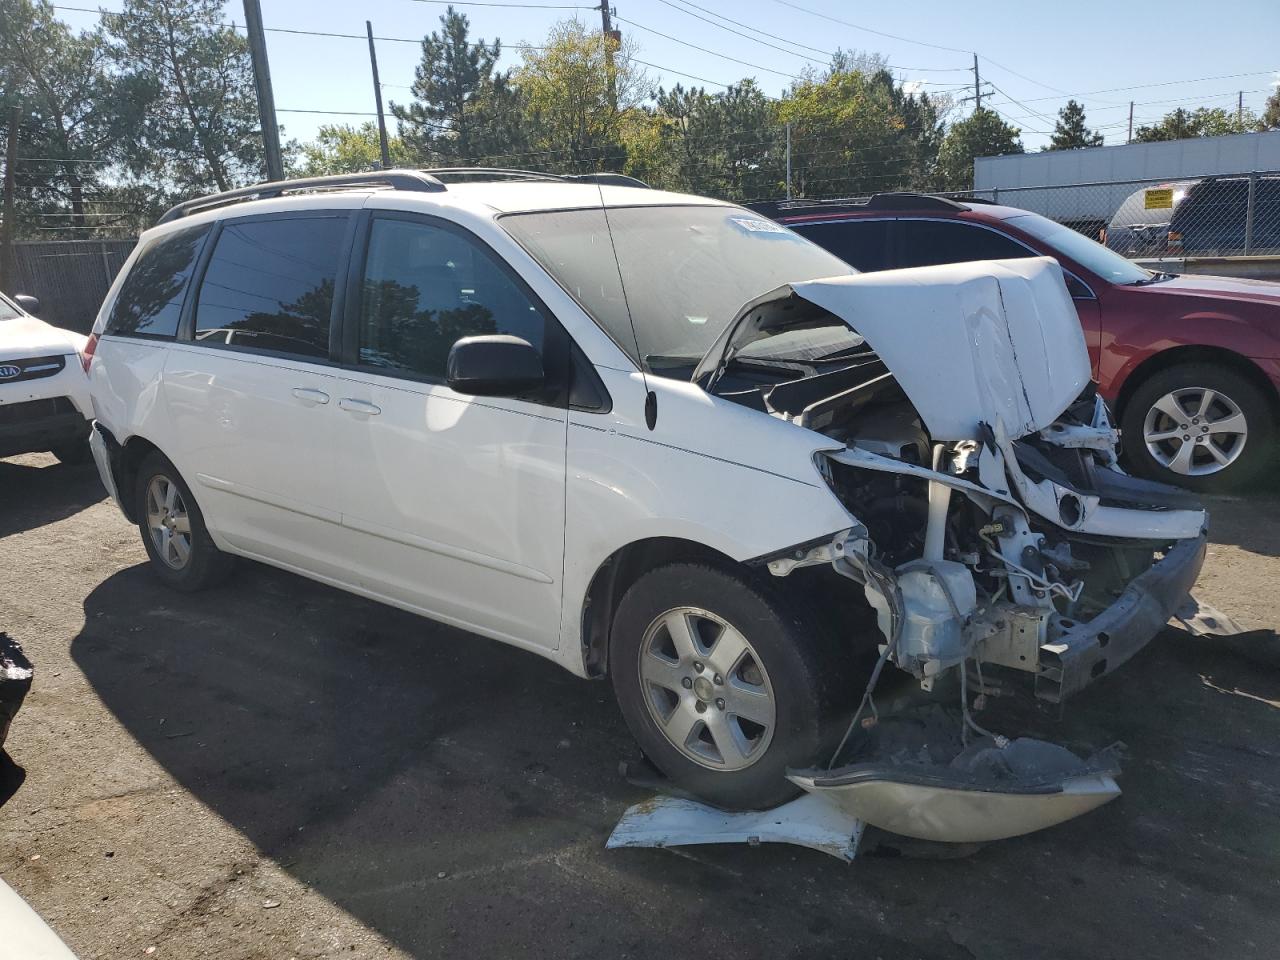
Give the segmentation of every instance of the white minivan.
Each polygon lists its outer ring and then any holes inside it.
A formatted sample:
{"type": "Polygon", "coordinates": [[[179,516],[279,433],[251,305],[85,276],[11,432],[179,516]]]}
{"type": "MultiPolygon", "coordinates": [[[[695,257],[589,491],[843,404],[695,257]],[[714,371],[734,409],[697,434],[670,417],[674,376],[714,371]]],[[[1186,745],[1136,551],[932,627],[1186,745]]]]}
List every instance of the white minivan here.
{"type": "MultiPolygon", "coordinates": [[[[1194,583],[1204,555],[1206,514],[1189,494],[1125,476],[1060,268],[1047,257],[859,274],[821,248],[745,209],[712,199],[515,171],[395,171],[268,184],[183,203],[145,234],[105,300],[90,342],[95,456],[105,484],[141,533],[157,576],[180,591],[216,583],[240,555],[530,650],[584,677],[609,677],[629,726],[646,755],[680,788],[725,807],[767,808],[797,791],[899,779],[912,763],[876,767],[863,749],[886,663],[914,677],[921,694],[959,706],[958,744],[973,730],[974,679],[1056,703],[1127,661],[1157,632],[1194,583]]],[[[982,777],[936,756],[925,777],[982,777]]]]}

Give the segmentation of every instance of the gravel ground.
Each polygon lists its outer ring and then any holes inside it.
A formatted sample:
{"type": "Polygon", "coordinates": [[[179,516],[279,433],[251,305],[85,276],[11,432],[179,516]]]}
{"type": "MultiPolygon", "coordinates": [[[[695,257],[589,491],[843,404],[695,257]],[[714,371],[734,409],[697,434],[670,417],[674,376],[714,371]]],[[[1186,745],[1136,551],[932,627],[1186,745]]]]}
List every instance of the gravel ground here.
{"type": "MultiPolygon", "coordinates": [[[[188,598],[166,591],[148,574],[137,534],[104,498],[94,471],[32,456],[0,462],[0,627],[21,642],[37,666],[36,684],[11,732],[0,797],[17,790],[0,811],[0,872],[82,956],[208,958],[431,957],[930,957],[1275,957],[1280,920],[1280,672],[1214,644],[1169,629],[1124,669],[1044,720],[1042,732],[1069,744],[1128,744],[1123,797],[1089,816],[1030,837],[993,844],[964,859],[907,859],[887,847],[850,865],[792,847],[703,847],[677,851],[605,851],[602,843],[626,806],[646,795],[618,777],[618,761],[635,753],[605,685],[576,680],[547,661],[249,563],[224,588],[188,598]]],[[[1213,543],[1200,594],[1250,627],[1280,624],[1280,499],[1213,500],[1213,543]]]]}

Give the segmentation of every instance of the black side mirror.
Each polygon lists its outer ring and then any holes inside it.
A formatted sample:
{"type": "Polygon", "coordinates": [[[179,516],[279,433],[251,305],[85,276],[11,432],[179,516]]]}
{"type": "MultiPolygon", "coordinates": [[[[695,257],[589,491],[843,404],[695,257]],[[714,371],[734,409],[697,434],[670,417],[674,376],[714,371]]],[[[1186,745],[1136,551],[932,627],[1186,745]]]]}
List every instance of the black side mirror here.
{"type": "Polygon", "coordinates": [[[546,380],[540,353],[526,340],[511,335],[485,335],[460,338],[451,348],[447,362],[447,382],[450,388],[461,394],[480,396],[498,396],[513,397],[528,393],[542,386],[546,380]]]}
{"type": "Polygon", "coordinates": [[[14,302],[23,310],[30,314],[37,314],[40,308],[40,303],[39,299],[33,296],[22,294],[17,294],[13,296],[14,302]]]}

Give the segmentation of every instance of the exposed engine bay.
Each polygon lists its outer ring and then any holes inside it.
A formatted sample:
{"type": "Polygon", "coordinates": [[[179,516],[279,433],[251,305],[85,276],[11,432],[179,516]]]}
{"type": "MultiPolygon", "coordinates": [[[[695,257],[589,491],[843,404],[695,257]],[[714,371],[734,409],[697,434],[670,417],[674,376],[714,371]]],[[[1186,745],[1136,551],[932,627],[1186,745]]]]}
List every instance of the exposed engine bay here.
{"type": "Polygon", "coordinates": [[[823,434],[834,444],[816,455],[818,470],[855,522],[835,537],[760,559],[779,578],[801,567],[827,564],[862,590],[876,617],[880,656],[842,746],[823,766],[795,773],[792,780],[811,792],[826,790],[867,822],[928,839],[996,837],[1013,817],[1033,829],[1082,812],[1118,793],[1091,788],[1083,805],[1062,802],[1072,783],[1096,784],[1097,763],[1079,761],[1075,773],[1052,744],[988,732],[971,715],[975,697],[1023,689],[1041,701],[1059,703],[1127,661],[1157,633],[1188,594],[1204,560],[1206,515],[1193,494],[1128,476],[1116,461],[1117,440],[1105,402],[1094,391],[1078,319],[1053,260],[1025,260],[892,272],[796,284],[753,302],[698,367],[694,377],[707,391],[823,434]],[[880,719],[873,695],[887,663],[911,674],[926,693],[945,678],[959,689],[957,752],[949,761],[926,749],[899,749],[896,760],[869,754],[866,731],[880,719]],[[974,824],[974,805],[934,802],[956,793],[986,796],[991,822],[974,824]],[[1051,754],[1050,774],[1026,773],[1051,754]],[[975,778],[971,761],[977,752],[988,775],[975,778]],[[908,801],[919,815],[887,815],[908,801]],[[991,759],[1017,743],[1007,762],[991,759]]]}

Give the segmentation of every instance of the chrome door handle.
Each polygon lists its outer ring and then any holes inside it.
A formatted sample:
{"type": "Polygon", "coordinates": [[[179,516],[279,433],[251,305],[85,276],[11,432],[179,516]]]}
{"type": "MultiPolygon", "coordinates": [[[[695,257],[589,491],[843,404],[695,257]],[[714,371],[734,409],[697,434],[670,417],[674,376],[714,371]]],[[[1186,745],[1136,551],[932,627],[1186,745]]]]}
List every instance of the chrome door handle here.
{"type": "Polygon", "coordinates": [[[318,404],[327,404],[330,399],[328,394],[321,390],[309,388],[293,388],[292,395],[296,398],[307,403],[318,404]]]}
{"type": "Polygon", "coordinates": [[[338,402],[339,408],[348,412],[373,416],[381,413],[381,408],[374,404],[366,401],[350,398],[341,398],[338,402]]]}

